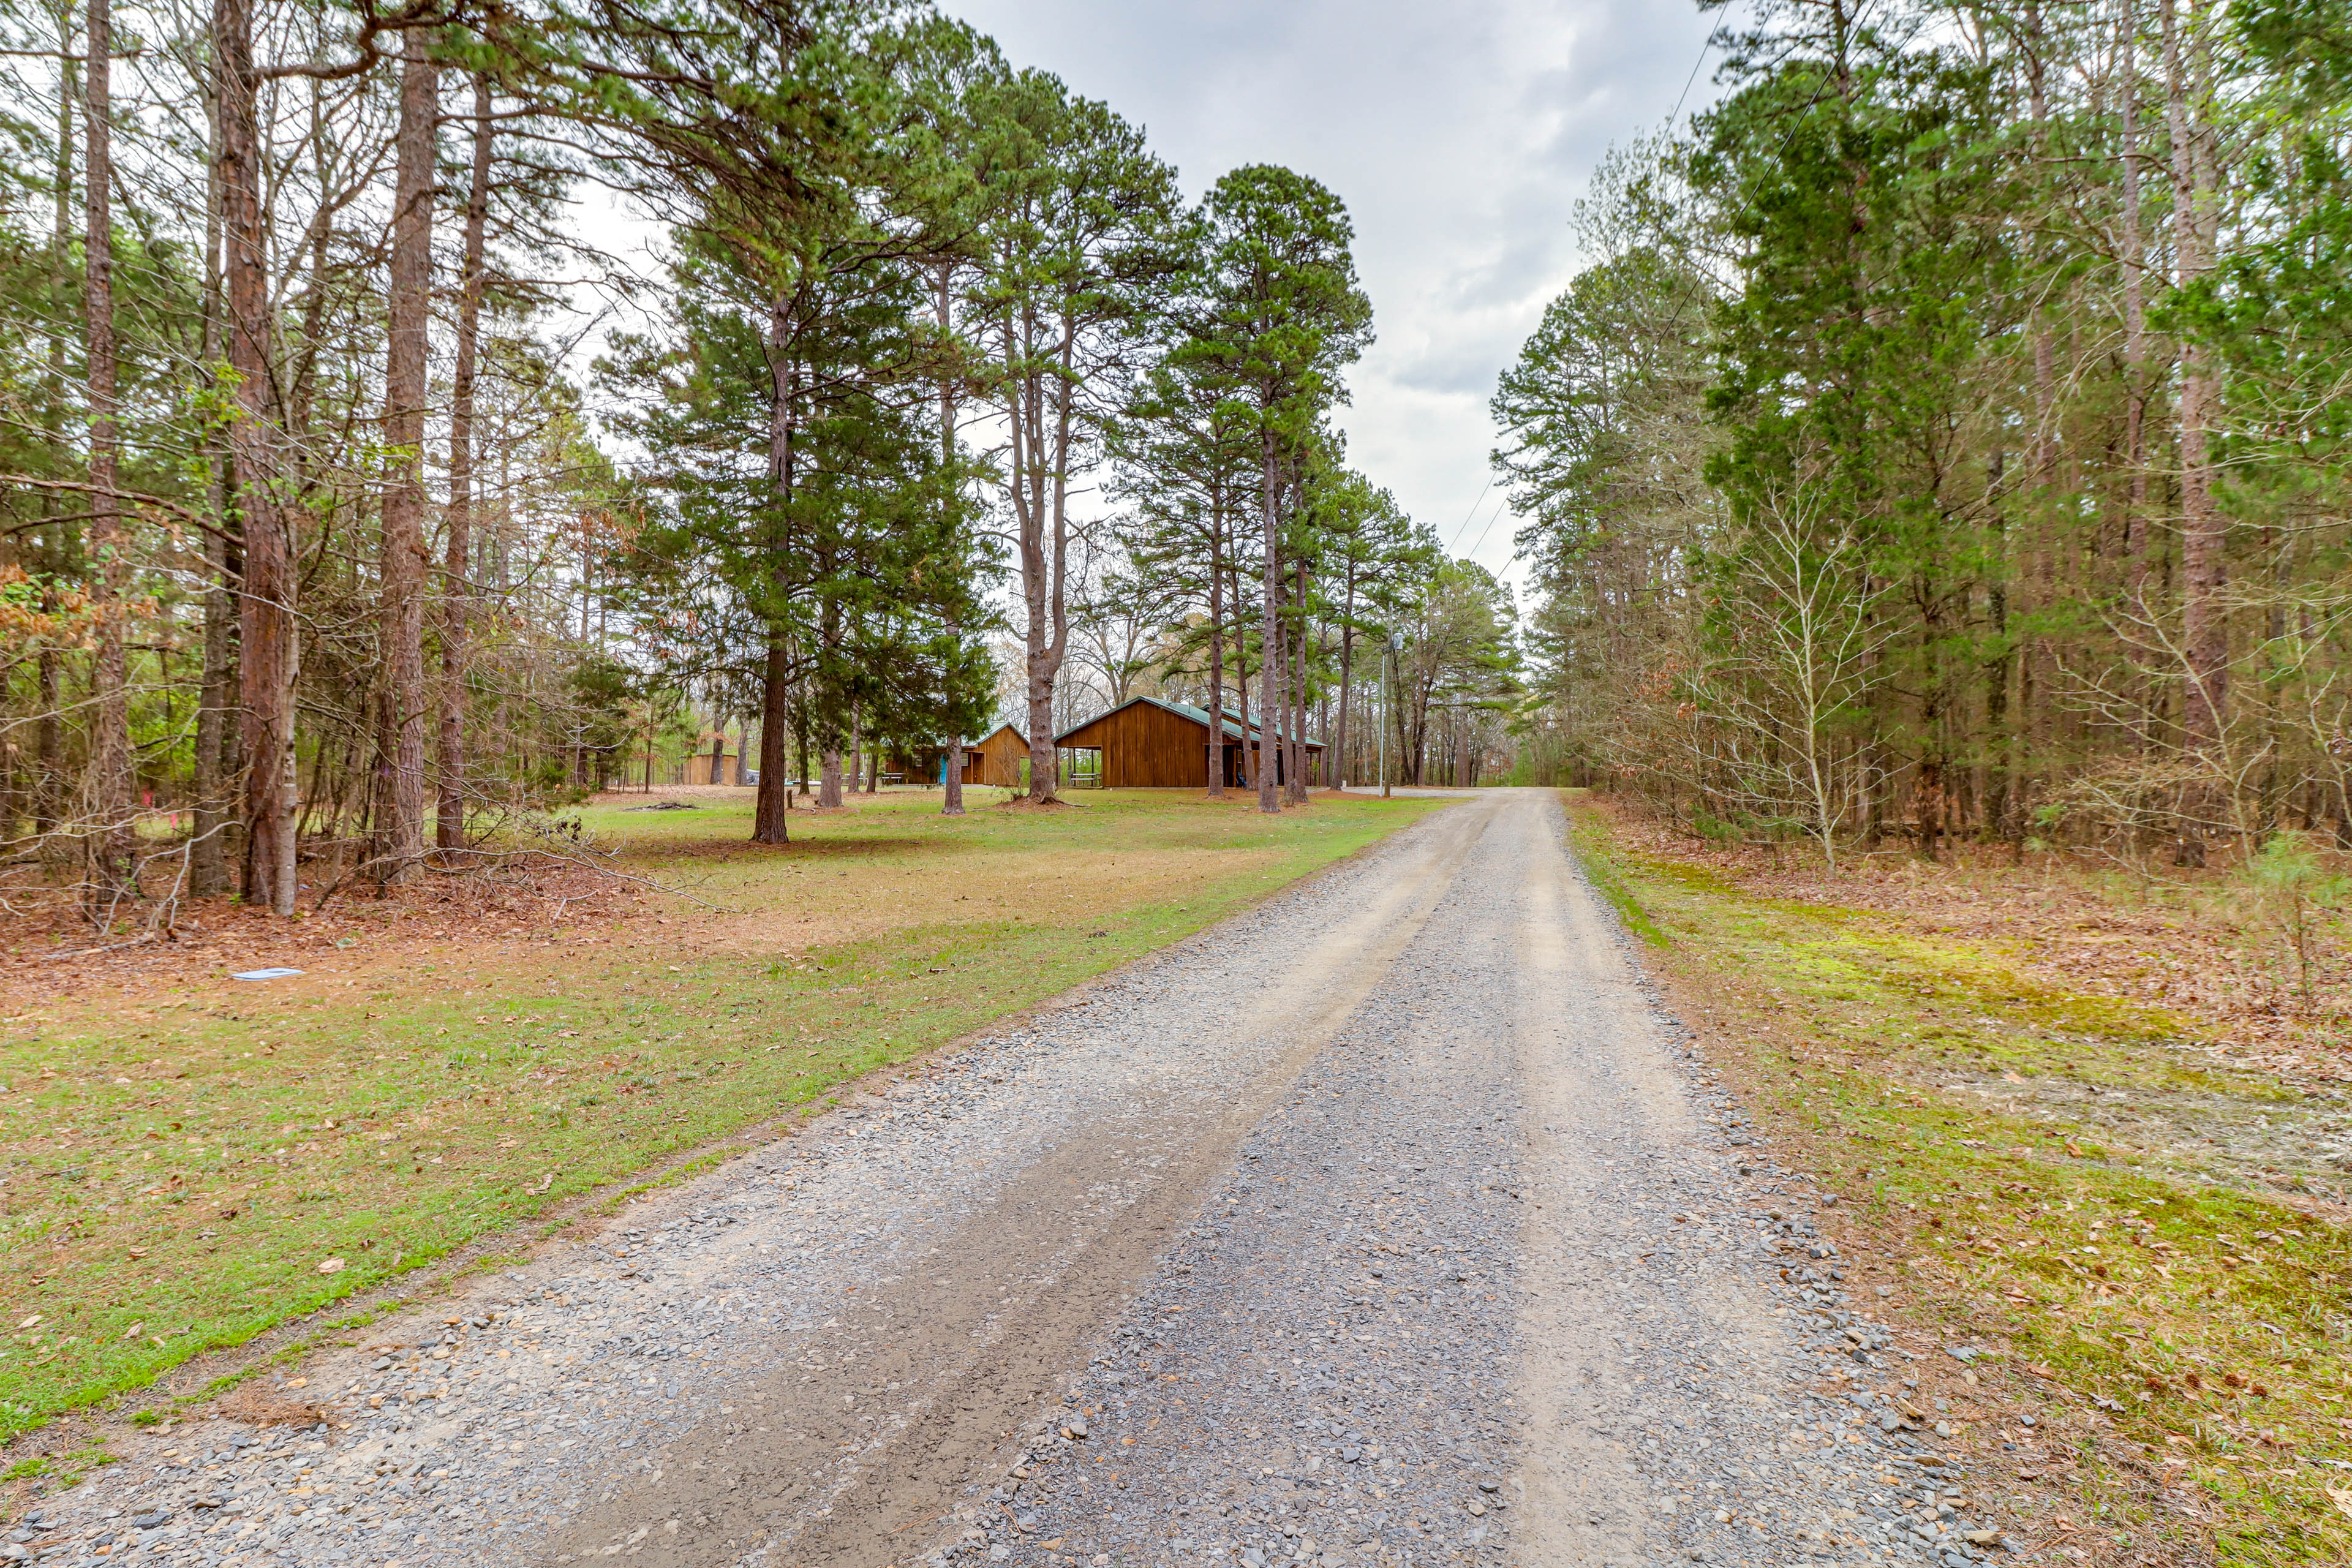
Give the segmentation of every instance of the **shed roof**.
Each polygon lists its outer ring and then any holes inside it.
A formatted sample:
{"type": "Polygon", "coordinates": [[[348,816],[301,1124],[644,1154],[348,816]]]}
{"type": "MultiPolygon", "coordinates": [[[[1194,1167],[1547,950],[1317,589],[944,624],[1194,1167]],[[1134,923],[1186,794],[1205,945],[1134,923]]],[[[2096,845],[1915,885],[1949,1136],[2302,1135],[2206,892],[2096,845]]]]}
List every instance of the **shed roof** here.
{"type": "MultiPolygon", "coordinates": [[[[1139,705],[1149,705],[1174,714],[1207,730],[1212,721],[1208,710],[1194,706],[1171,702],[1150,696],[1137,696],[1116,707],[1070,728],[1055,737],[1055,744],[1060,744],[1070,736],[1128,708],[1139,705]]],[[[1223,718],[1223,731],[1234,740],[1255,742],[1261,738],[1261,726],[1253,724],[1245,731],[1235,710],[1227,709],[1223,718]]],[[[1303,742],[1308,750],[1324,750],[1323,742],[1309,739],[1303,742]]]]}

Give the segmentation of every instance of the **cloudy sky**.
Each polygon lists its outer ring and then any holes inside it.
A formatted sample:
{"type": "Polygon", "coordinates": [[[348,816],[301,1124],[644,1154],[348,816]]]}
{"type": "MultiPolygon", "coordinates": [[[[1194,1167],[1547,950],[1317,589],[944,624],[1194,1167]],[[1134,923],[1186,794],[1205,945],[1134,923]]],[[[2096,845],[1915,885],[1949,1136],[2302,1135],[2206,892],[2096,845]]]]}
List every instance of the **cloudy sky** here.
{"type": "MultiPolygon", "coordinates": [[[[1486,489],[1493,433],[1485,409],[1497,374],[1578,264],[1567,220],[1603,150],[1664,121],[1697,63],[1709,24],[1688,0],[945,0],[942,6],[994,37],[1013,63],[1044,67],[1143,126],[1196,196],[1227,169],[1251,161],[1283,163],[1319,179],[1345,199],[1358,226],[1357,263],[1375,310],[1379,343],[1352,374],[1353,406],[1345,416],[1352,460],[1457,552],[1500,569],[1511,557],[1512,517],[1493,521],[1501,491],[1486,489]]],[[[1707,71],[1701,70],[1689,101],[1707,98],[1707,71]]]]}

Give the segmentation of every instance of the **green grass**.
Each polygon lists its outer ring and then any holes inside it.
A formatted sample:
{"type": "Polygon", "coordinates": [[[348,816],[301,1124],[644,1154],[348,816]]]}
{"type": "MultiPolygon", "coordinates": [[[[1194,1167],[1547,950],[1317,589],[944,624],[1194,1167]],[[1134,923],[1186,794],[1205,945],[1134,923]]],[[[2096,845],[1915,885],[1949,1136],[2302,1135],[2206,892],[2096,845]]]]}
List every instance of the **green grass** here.
{"type": "Polygon", "coordinates": [[[1643,911],[1673,973],[1715,1006],[1718,1035],[1707,1046],[1794,1162],[1848,1195],[1853,1224],[1906,1258],[1936,1333],[2006,1341],[2009,1359],[1984,1366],[2009,1397],[2046,1407],[2042,1429],[2074,1447],[2074,1513],[2134,1543],[2196,1556],[2202,1531],[2152,1502],[2131,1475],[2177,1459],[2217,1518],[2210,1535],[2220,1563],[2261,1565],[2352,1561],[2352,1522],[2324,1489],[2352,1482],[2352,1248],[2342,1227],[2063,1113],[2029,1117],[1944,1086],[1958,1071],[2149,1094],[2190,1091],[2256,1111],[2303,1098],[2262,1074],[2198,1067],[2169,1047],[2197,1043],[2190,1021],[2157,1008],[2067,994],[2017,975],[1983,950],[1866,912],[1754,897],[1717,872],[1623,848],[1600,812],[1578,809],[1578,842],[1590,868],[1643,911]]]}
{"type": "Polygon", "coordinates": [[[1057,815],[979,808],[961,822],[939,818],[935,796],[885,797],[845,816],[795,816],[792,847],[745,846],[749,800],[657,816],[587,808],[588,832],[622,839],[624,868],[678,883],[735,912],[717,916],[661,897],[628,919],[581,922],[560,936],[433,946],[374,940],[268,987],[215,984],[53,1009],[0,1041],[0,1256],[8,1279],[0,1325],[0,1436],[141,1387],[202,1350],[233,1345],[505,1230],[530,1236],[535,1218],[761,1122],[822,1100],[843,1081],[914,1056],[1198,929],[1444,804],[1348,798],[1274,818],[1181,795],[1117,792],[1057,815]]]}
{"type": "Polygon", "coordinates": [[[1670,945],[1668,938],[1652,920],[1646,909],[1629,889],[1601,821],[1590,812],[1571,812],[1570,822],[1571,839],[1580,853],[1581,866],[1589,881],[1615,911],[1630,931],[1650,946],[1661,948],[1670,945]]]}

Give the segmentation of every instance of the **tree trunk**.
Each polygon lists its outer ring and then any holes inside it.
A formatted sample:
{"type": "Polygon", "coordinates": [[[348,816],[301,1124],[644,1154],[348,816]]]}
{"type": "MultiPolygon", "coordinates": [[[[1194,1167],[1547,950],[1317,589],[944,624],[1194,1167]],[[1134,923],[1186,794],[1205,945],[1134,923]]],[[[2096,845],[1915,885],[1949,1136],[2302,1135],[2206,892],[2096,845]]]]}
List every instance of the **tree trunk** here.
{"type": "Polygon", "coordinates": [[[1296,562],[1294,570],[1298,628],[1292,647],[1290,678],[1291,696],[1290,732],[1291,802],[1303,806],[1308,800],[1307,757],[1306,723],[1307,709],[1307,670],[1308,573],[1304,556],[1296,562]]]}
{"type": "Polygon", "coordinates": [[[798,686],[800,700],[793,706],[793,724],[797,760],[796,773],[801,798],[810,798],[809,777],[810,731],[807,684],[803,681],[798,686]]]}
{"type": "Polygon", "coordinates": [[[1207,746],[1207,794],[1211,798],[1225,799],[1223,695],[1223,633],[1222,587],[1223,497],[1221,489],[1212,499],[1209,585],[1209,699],[1210,731],[1207,746]]]}
{"type": "MultiPolygon", "coordinates": [[[[229,887],[225,841],[228,814],[224,798],[226,783],[236,774],[229,752],[234,682],[234,632],[236,613],[228,586],[238,565],[226,535],[230,518],[225,453],[209,438],[206,448],[215,459],[208,500],[221,531],[206,533],[203,545],[207,572],[203,601],[203,662],[194,741],[192,839],[189,859],[189,890],[194,897],[209,898],[226,893],[229,887]]],[[[200,351],[205,377],[214,377],[223,353],[221,278],[222,210],[217,100],[209,83],[205,89],[208,136],[207,203],[200,351]]]]}
{"type": "Polygon", "coordinates": [[[1246,642],[1241,620],[1244,604],[1237,560],[1234,567],[1230,597],[1236,621],[1234,632],[1237,712],[1241,734],[1237,758],[1241,789],[1254,792],[1260,771],[1259,747],[1252,729],[1246,642]]]}
{"type": "MultiPolygon", "coordinates": [[[[950,513],[949,521],[960,557],[964,550],[961,535],[962,487],[956,480],[956,379],[943,374],[939,384],[942,474],[951,481],[941,499],[950,513]]],[[[963,749],[960,721],[950,722],[942,773],[943,816],[953,816],[966,814],[962,793],[963,749]]],[[[955,268],[951,262],[941,263],[937,275],[935,296],[936,322],[943,345],[952,333],[951,290],[955,268]]],[[[960,619],[950,615],[946,628],[951,645],[960,642],[960,619]]]]}
{"type": "Polygon", "coordinates": [[[231,493],[244,539],[239,673],[246,784],[244,900],[286,917],[294,913],[296,892],[295,684],[299,662],[290,521],[275,494],[278,455],[268,416],[270,319],[268,288],[266,226],[248,0],[215,0],[214,59],[220,119],[219,163],[223,194],[224,287],[236,406],[229,425],[231,493]]]}
{"type": "Polygon", "coordinates": [[[763,674],[760,773],[755,802],[754,842],[777,845],[789,843],[790,784],[788,778],[788,749],[792,733],[789,695],[791,689],[788,648],[782,637],[770,637],[763,674]]]}
{"type": "Polygon", "coordinates": [[[2123,265],[2121,280],[2124,315],[2126,376],[2126,509],[2123,531],[2127,602],[2135,621],[2135,639],[2145,636],[2137,623],[2145,619],[2147,565],[2146,418],[2149,392],[2147,372],[2147,332],[2143,268],[2147,252],[2141,208],[2137,56],[2137,0],[2123,0],[2119,28],[2121,85],[2123,265]]]}
{"type": "MultiPolygon", "coordinates": [[[[1265,728],[1263,749],[1269,752],[1277,742],[1275,732],[1280,710],[1277,697],[1280,637],[1277,615],[1280,580],[1279,545],[1277,527],[1276,454],[1274,432],[1269,427],[1261,435],[1260,504],[1265,553],[1263,574],[1261,704],[1262,722],[1265,728]]],[[[1260,812],[1276,815],[1280,808],[1276,794],[1276,769],[1265,765],[1262,757],[1256,784],[1260,812]]]]}
{"type": "MultiPolygon", "coordinates": [[[[1031,765],[1028,798],[1040,803],[1055,798],[1059,783],[1051,698],[1066,653],[1067,476],[1074,414],[1068,377],[1057,378],[1050,400],[1042,388],[1042,378],[1034,373],[1024,378],[1029,417],[1013,420],[1014,432],[1027,428],[1025,501],[1022,516],[1021,557],[1024,609],[1026,700],[1031,765]],[[1049,403],[1054,414],[1054,436],[1047,440],[1042,416],[1049,403]]],[[[1017,477],[1024,470],[1018,445],[1013,467],[1017,477]]]]}
{"type": "Polygon", "coordinates": [[[423,468],[436,150],[438,68],[430,55],[435,42],[429,29],[411,28],[404,35],[396,134],[396,174],[388,278],[384,435],[391,464],[383,502],[380,624],[386,695],[383,746],[387,772],[386,797],[378,826],[379,879],[388,882],[408,881],[422,873],[426,703],[423,648],[423,616],[427,564],[424,521],[427,504],[423,468]]]}
{"type": "MultiPolygon", "coordinates": [[[[74,118],[81,93],[79,62],[69,56],[61,60],[57,104],[50,270],[47,305],[61,316],[68,310],[75,154],[74,118]]],[[[64,729],[61,701],[61,660],[54,641],[46,638],[36,658],[37,731],[33,816],[37,835],[55,831],[64,807],[64,729]]],[[[50,614],[60,608],[56,587],[72,568],[71,522],[63,517],[55,495],[44,497],[38,553],[46,581],[41,595],[41,610],[50,614]]],[[[66,331],[49,332],[42,434],[56,450],[66,449],[64,420],[69,393],[66,331]]],[[[57,12],[60,49],[68,46],[72,24],[69,10],[57,12]]]]}
{"type": "Polygon", "coordinates": [[[866,700],[849,703],[849,793],[856,795],[866,784],[866,700]]]}
{"type": "Polygon", "coordinates": [[[441,667],[436,843],[445,853],[462,849],[466,841],[465,666],[470,628],[472,530],[473,425],[480,318],[485,290],[486,228],[494,147],[491,87],[487,75],[474,76],[471,178],[466,213],[453,381],[448,505],[446,509],[440,635],[441,667]]]}
{"type": "Polygon", "coordinates": [[[118,494],[118,373],[113,298],[111,226],[110,71],[111,26],[110,0],[89,0],[84,123],[86,140],[84,305],[89,447],[91,594],[98,640],[92,674],[95,731],[91,738],[91,822],[96,894],[136,893],[132,766],[129,729],[124,594],[128,584],[127,550],[118,494]]]}
{"type": "MultiPolygon", "coordinates": [[[[2209,754],[2219,745],[2227,714],[2227,618],[2222,600],[2227,587],[2223,527],[2213,500],[2209,423],[2213,384],[2206,353],[2193,342],[2186,345],[2178,414],[2182,525],[2184,694],[2183,751],[2209,754]]],[[[2172,148],[2178,285],[2189,288],[2207,268],[2204,226],[2208,194],[2196,143],[2203,130],[2193,111],[2189,54],[2193,40],[2183,39],[2175,0],[2160,0],[2168,121],[2172,148]]],[[[2196,32],[2202,21],[2192,0],[2186,31],[2196,32]]]]}
{"type": "Polygon", "coordinates": [[[1335,760],[1335,787],[1344,793],[1354,763],[1349,752],[1352,669],[1352,644],[1356,584],[1355,573],[1351,565],[1348,577],[1340,628],[1340,677],[1335,731],[1328,755],[1335,760]]]}
{"type": "MultiPolygon", "coordinates": [[[[761,771],[755,801],[752,842],[780,845],[788,843],[791,784],[784,763],[785,716],[791,708],[791,669],[786,635],[774,617],[782,615],[780,604],[772,608],[768,625],[761,706],[763,726],[761,771]]],[[[794,436],[799,384],[792,299],[780,295],[772,305],[769,331],[771,417],[767,473],[772,502],[784,530],[791,530],[790,511],[796,480],[794,436]]],[[[806,746],[803,737],[802,762],[804,773],[806,746]]]]}

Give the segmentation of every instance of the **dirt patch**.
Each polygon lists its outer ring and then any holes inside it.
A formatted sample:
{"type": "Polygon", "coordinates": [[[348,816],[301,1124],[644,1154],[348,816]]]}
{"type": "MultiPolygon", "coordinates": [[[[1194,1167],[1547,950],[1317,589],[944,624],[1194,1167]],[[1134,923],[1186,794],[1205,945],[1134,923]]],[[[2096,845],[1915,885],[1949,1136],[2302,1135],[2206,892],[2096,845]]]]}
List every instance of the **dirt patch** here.
{"type": "Polygon", "coordinates": [[[582,922],[632,914],[645,902],[646,892],[583,866],[554,864],[521,872],[446,878],[335,900],[322,911],[308,908],[291,923],[227,899],[188,900],[172,933],[118,948],[63,915],[28,914],[0,922],[0,1023],[51,1005],[132,995],[153,989],[235,986],[224,978],[230,971],[278,966],[351,973],[410,967],[418,952],[442,944],[479,945],[576,929],[582,922]]]}
{"type": "Polygon", "coordinates": [[[226,1417],[260,1426],[280,1425],[306,1426],[315,1425],[325,1417],[324,1407],[319,1403],[276,1394],[244,1384],[225,1394],[216,1403],[220,1414],[226,1417]]]}

